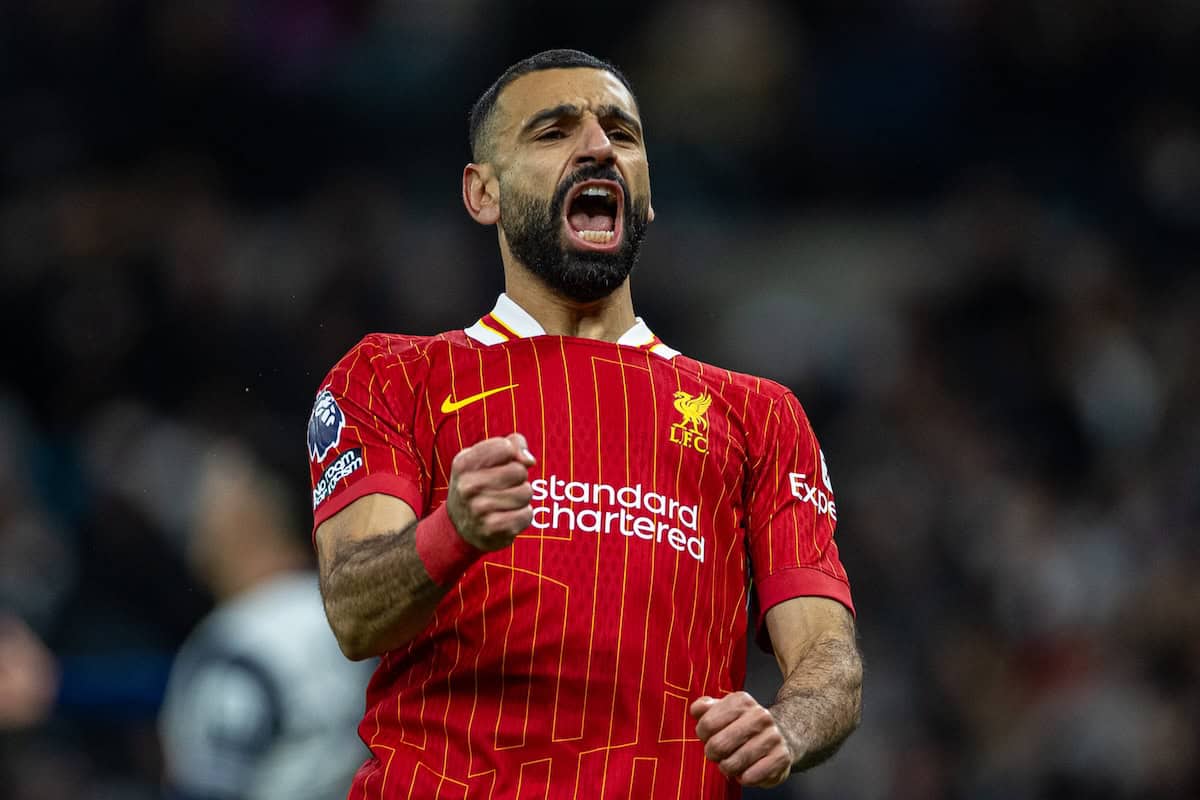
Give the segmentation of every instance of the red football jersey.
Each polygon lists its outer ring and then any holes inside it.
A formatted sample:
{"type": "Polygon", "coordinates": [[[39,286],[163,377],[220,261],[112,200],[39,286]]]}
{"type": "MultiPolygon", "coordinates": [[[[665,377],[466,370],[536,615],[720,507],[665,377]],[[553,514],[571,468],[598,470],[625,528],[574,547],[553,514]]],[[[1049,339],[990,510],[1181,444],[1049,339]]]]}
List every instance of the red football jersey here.
{"type": "Polygon", "coordinates": [[[403,499],[422,518],[446,500],[451,460],[460,450],[489,437],[522,432],[538,462],[532,470],[534,524],[508,547],[478,560],[440,602],[430,626],[407,645],[384,655],[370,685],[360,734],[374,755],[356,776],[350,798],[736,798],[741,790],[705,758],[687,708],[700,695],[721,696],[743,688],[750,584],[757,593],[758,627],[767,608],[794,596],[834,597],[853,611],[847,579],[833,539],[837,513],[823,457],[798,400],[779,384],[702,364],[667,347],[640,321],[616,343],[546,334],[534,319],[503,294],[494,310],[470,328],[430,337],[374,334],[365,338],[334,367],[321,387],[308,429],[315,525],[364,495],[381,492],[403,499]]]}

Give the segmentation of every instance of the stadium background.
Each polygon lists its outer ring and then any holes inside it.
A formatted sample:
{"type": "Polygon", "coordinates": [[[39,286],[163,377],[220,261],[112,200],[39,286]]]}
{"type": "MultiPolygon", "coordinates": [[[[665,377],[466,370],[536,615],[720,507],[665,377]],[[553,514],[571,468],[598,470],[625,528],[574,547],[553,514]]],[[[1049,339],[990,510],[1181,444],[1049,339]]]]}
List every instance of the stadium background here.
{"type": "MultiPolygon", "coordinates": [[[[1192,798],[1200,795],[1200,271],[1200,5],[1186,0],[945,0],[560,4],[303,0],[51,0],[6,4],[0,15],[0,340],[0,613],[21,617],[51,646],[63,678],[49,719],[0,733],[0,796],[43,799],[154,798],[161,767],[153,721],[171,654],[211,601],[184,563],[198,465],[215,440],[238,440],[290,488],[298,537],[308,535],[303,433],[312,396],[325,369],[367,330],[430,332],[471,323],[502,286],[494,233],[471,224],[459,206],[467,107],[504,66],[543,47],[576,46],[616,60],[634,80],[648,133],[657,216],[633,279],[638,310],[668,343],[700,359],[777,378],[797,391],[822,439],[838,495],[841,549],[853,582],[867,667],[864,726],[832,762],[771,796],[799,798],[1192,798]]],[[[773,662],[753,657],[750,686],[765,700],[778,680],[773,662]]]]}

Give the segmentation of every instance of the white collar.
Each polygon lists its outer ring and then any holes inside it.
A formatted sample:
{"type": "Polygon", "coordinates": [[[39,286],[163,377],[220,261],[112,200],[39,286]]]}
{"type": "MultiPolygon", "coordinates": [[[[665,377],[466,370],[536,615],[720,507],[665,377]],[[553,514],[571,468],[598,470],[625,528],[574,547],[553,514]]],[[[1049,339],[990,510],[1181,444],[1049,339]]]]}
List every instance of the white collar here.
{"type": "MultiPolygon", "coordinates": [[[[506,294],[501,292],[493,310],[464,331],[468,336],[484,345],[491,345],[517,338],[524,338],[547,335],[540,323],[506,294]]],[[[646,349],[669,360],[677,356],[679,352],[667,346],[658,339],[641,317],[636,317],[634,325],[619,337],[616,344],[646,349]]]]}

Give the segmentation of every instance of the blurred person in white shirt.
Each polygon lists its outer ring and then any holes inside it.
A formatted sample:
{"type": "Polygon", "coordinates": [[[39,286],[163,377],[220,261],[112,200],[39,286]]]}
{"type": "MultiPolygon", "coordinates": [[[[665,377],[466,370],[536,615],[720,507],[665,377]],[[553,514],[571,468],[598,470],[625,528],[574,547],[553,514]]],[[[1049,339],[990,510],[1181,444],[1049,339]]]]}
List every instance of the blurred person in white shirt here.
{"type": "Polygon", "coordinates": [[[173,665],[160,720],[167,796],[175,800],[341,800],[366,752],[355,731],[362,713],[364,692],[373,664],[350,662],[342,655],[325,618],[309,546],[294,532],[279,485],[235,445],[225,444],[205,458],[189,535],[189,563],[217,600],[216,608],[196,627],[182,647],[173,665]]]}

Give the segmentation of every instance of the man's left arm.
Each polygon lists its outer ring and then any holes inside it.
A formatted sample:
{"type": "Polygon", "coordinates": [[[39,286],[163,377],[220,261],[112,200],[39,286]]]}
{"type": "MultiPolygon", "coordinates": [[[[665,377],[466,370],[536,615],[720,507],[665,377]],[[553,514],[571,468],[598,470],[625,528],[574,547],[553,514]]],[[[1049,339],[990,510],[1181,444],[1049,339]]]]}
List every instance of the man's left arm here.
{"type": "Polygon", "coordinates": [[[840,602],[822,597],[795,597],[771,607],[764,620],[784,679],[774,704],[765,707],[744,691],[717,699],[702,696],[691,705],[691,715],[697,720],[696,733],[705,746],[706,757],[718,765],[724,775],[746,786],[769,787],[782,783],[794,771],[807,769],[829,758],[859,723],[861,712],[862,664],[852,616],[840,602]]]}

